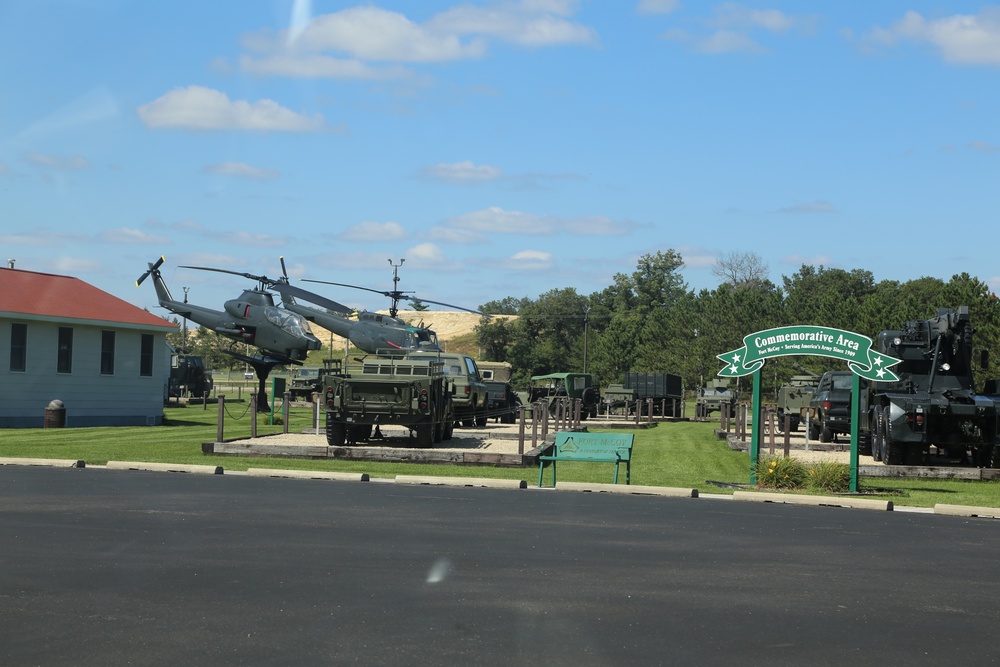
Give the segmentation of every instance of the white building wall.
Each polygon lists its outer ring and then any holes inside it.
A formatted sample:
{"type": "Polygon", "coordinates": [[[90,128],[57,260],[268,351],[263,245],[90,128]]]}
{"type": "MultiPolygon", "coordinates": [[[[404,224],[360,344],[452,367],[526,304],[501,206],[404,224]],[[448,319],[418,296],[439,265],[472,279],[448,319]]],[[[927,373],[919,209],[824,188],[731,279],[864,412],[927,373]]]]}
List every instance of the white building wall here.
{"type": "Polygon", "coordinates": [[[146,330],[113,324],[101,325],[78,323],[64,323],[3,317],[0,323],[0,427],[42,427],[46,408],[53,399],[61,399],[66,409],[66,427],[109,425],[153,425],[162,423],[164,390],[169,374],[169,360],[164,332],[146,330]],[[26,371],[10,371],[11,322],[27,323],[26,371]],[[57,373],[58,331],[61,325],[73,328],[72,373],[57,373]],[[113,375],[101,375],[101,346],[103,330],[115,331],[115,365],[113,375]],[[153,375],[145,378],[139,375],[141,337],[143,333],[153,335],[153,375]]]}

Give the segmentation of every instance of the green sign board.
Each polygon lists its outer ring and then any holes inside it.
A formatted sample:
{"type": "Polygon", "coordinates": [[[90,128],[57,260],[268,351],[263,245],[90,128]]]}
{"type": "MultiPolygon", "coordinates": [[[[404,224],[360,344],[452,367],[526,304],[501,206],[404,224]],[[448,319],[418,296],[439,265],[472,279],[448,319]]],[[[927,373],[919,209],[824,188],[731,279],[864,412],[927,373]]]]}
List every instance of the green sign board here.
{"type": "Polygon", "coordinates": [[[752,374],[760,369],[767,358],[794,355],[825,356],[845,360],[849,368],[854,374],[874,382],[892,382],[900,379],[889,369],[902,361],[872,350],[872,340],[866,336],[849,331],[809,325],[800,325],[771,329],[754,333],[744,337],[744,347],[716,356],[727,364],[717,375],[725,377],[738,377],[752,374]]]}
{"type": "Polygon", "coordinates": [[[760,331],[744,337],[743,347],[716,356],[727,364],[717,375],[724,377],[740,377],[753,374],[753,427],[750,449],[751,468],[750,481],[756,483],[755,469],[760,449],[761,429],[757,428],[763,417],[760,395],[760,371],[767,358],[795,355],[824,356],[844,360],[853,373],[851,419],[851,491],[857,491],[860,377],[873,382],[895,382],[900,378],[890,369],[902,361],[872,349],[872,340],[866,336],[849,331],[811,325],[797,325],[760,331]]]}

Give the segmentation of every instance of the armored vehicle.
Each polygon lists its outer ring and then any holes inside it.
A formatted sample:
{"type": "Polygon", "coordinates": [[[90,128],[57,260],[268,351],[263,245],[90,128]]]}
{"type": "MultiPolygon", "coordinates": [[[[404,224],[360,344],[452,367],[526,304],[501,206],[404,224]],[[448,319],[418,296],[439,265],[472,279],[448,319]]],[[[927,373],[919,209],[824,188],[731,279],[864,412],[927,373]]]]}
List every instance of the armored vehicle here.
{"type": "Polygon", "coordinates": [[[817,388],[819,377],[813,374],[793,375],[789,381],[779,388],[777,398],[777,429],[784,430],[785,416],[789,416],[789,430],[793,432],[797,431],[800,424],[811,417],[815,420],[815,411],[810,404],[817,388]]]}
{"type": "Polygon", "coordinates": [[[701,389],[696,402],[696,417],[708,417],[714,412],[721,412],[723,402],[733,406],[736,399],[734,393],[730,388],[730,380],[715,378],[707,381],[701,389]]]}
{"type": "Polygon", "coordinates": [[[832,442],[838,433],[850,433],[851,427],[850,417],[852,396],[851,391],[853,380],[851,371],[828,371],[821,376],[815,393],[810,401],[810,407],[813,413],[811,418],[809,435],[810,439],[818,439],[822,442],[832,442]]]}
{"type": "MultiPolygon", "coordinates": [[[[939,454],[945,449],[949,457],[963,459],[970,455],[977,464],[984,467],[1000,467],[1000,447],[997,443],[998,403],[995,380],[987,382],[989,395],[978,394],[974,388],[972,361],[973,330],[967,305],[954,309],[938,309],[936,317],[925,320],[907,322],[901,330],[881,331],[877,338],[877,351],[902,360],[893,370],[901,379],[894,383],[873,383],[868,392],[866,409],[862,410],[860,443],[876,459],[891,465],[919,463],[933,445],[939,454]]],[[[989,360],[984,350],[979,364],[984,370],[989,360]]]]}
{"type": "MultiPolygon", "coordinates": [[[[592,375],[587,373],[552,373],[532,377],[529,390],[523,398],[525,403],[533,403],[542,398],[550,398],[566,397],[582,400],[581,418],[596,417],[597,413],[597,405],[600,399],[599,388],[595,382],[592,375]]],[[[550,403],[550,411],[554,408],[555,403],[550,403]]]]}
{"type": "Polygon", "coordinates": [[[325,381],[324,403],[326,411],[326,432],[328,445],[335,447],[368,439],[378,425],[395,424],[408,427],[414,436],[416,447],[427,448],[438,442],[452,438],[455,417],[452,399],[455,384],[445,373],[445,362],[430,357],[410,358],[391,356],[368,355],[347,366],[345,374],[326,374],[325,381]]]}

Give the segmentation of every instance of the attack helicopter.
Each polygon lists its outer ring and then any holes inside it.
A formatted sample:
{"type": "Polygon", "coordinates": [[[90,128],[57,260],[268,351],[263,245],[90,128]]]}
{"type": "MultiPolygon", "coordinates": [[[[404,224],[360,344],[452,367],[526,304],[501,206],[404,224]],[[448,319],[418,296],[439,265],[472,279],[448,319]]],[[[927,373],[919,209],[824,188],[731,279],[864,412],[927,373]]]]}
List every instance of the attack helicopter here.
{"type": "Polygon", "coordinates": [[[357,321],[344,316],[355,311],[334,301],[290,284],[284,260],[281,256],[282,277],[277,279],[208,267],[184,266],[192,269],[234,274],[256,280],[262,285],[266,285],[281,294],[283,308],[319,325],[348,340],[356,347],[364,352],[375,353],[390,350],[408,351],[413,350],[441,351],[435,331],[422,325],[414,326],[397,317],[399,301],[430,303],[488,316],[480,311],[441,302],[418,298],[411,293],[398,290],[398,268],[406,260],[400,260],[398,265],[389,260],[393,268],[394,290],[385,291],[349,284],[303,279],[307,282],[340,286],[377,293],[390,298],[392,303],[388,315],[367,311],[356,312],[357,321]],[[327,309],[323,310],[299,303],[296,298],[327,309]]]}
{"type": "MultiPolygon", "coordinates": [[[[136,281],[137,287],[151,276],[160,306],[176,314],[191,320],[234,341],[233,345],[244,343],[258,349],[257,356],[249,356],[231,348],[227,353],[248,364],[255,370],[259,383],[259,410],[266,407],[265,381],[275,365],[300,364],[310,350],[321,349],[321,341],[313,334],[307,321],[298,314],[274,305],[273,295],[264,288],[271,285],[283,298],[298,291],[309,293],[291,285],[274,283],[260,276],[257,288],[244,290],[238,298],[226,301],[222,311],[195,305],[174,300],[159,270],[165,259],[162,255],[157,261],[148,263],[148,269],[136,281]]],[[[340,304],[329,302],[327,306],[332,305],[343,308],[340,304]]],[[[245,274],[235,274],[256,279],[245,274]]]]}

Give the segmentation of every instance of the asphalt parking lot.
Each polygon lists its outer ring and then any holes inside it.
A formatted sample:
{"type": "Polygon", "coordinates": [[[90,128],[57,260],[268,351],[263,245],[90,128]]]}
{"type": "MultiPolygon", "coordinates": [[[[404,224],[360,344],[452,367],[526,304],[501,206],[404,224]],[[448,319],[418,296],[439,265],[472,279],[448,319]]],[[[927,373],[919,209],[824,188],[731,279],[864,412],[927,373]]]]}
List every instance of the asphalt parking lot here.
{"type": "Polygon", "coordinates": [[[1000,655],[1000,635],[990,630],[1000,618],[996,602],[1000,593],[1000,522],[893,512],[539,490],[508,490],[84,469],[0,467],[0,474],[0,656],[5,664],[418,664],[788,664],[988,664],[1000,655]]]}

